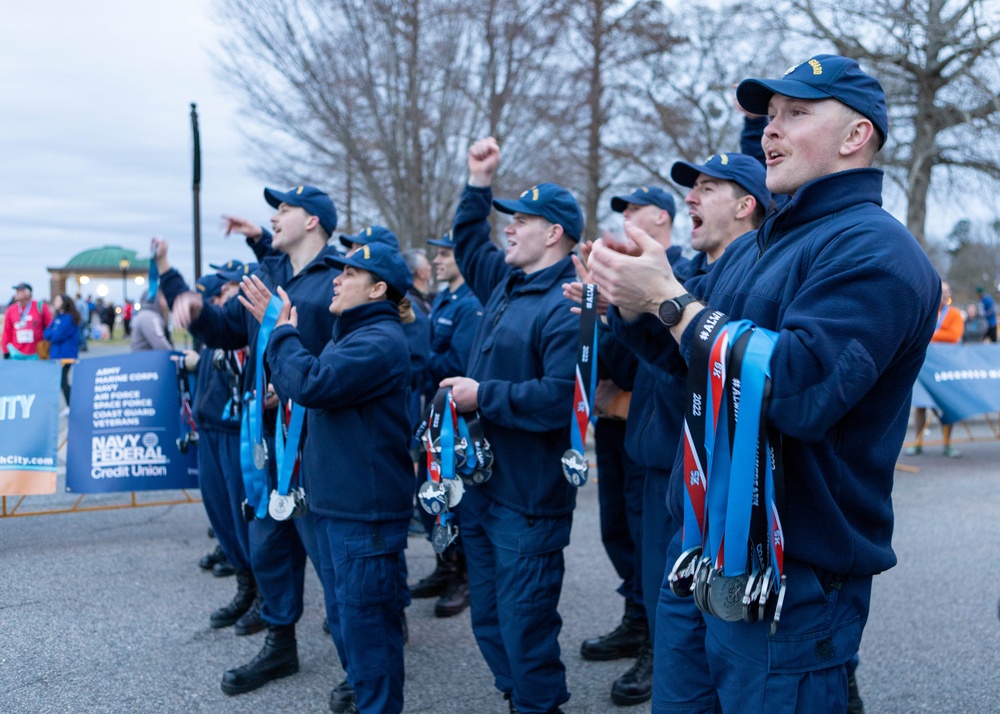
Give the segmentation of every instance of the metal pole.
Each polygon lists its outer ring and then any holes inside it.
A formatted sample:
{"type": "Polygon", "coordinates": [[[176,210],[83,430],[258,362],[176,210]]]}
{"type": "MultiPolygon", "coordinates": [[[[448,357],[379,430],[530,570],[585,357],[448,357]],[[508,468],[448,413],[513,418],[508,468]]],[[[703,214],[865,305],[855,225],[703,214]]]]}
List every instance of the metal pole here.
{"type": "Polygon", "coordinates": [[[200,139],[196,103],[192,102],[190,115],[193,135],[193,219],[194,257],[194,269],[195,281],[201,277],[201,245],[200,222],[200,198],[201,164],[200,139]]]}

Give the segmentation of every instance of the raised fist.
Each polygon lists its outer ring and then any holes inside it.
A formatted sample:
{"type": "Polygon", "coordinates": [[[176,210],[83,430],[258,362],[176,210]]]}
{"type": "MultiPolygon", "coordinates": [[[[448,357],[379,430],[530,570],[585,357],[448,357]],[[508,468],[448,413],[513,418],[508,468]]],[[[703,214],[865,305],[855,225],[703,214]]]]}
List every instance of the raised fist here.
{"type": "Polygon", "coordinates": [[[475,186],[490,186],[500,160],[500,148],[493,136],[476,141],[470,148],[468,154],[468,163],[470,174],[469,184],[475,186]]]}

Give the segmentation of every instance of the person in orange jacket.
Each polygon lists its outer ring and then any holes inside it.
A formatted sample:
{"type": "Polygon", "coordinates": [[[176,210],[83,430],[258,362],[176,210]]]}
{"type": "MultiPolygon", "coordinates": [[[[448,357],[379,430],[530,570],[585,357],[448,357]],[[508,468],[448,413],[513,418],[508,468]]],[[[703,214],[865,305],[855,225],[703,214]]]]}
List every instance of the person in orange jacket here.
{"type": "MultiPolygon", "coordinates": [[[[963,316],[959,310],[951,305],[952,297],[949,283],[942,281],[941,303],[938,316],[936,329],[931,338],[931,343],[961,343],[965,326],[963,316]]],[[[914,445],[906,449],[906,454],[911,456],[921,454],[926,426],[926,416],[927,408],[917,406],[914,410],[914,416],[916,435],[916,441],[914,445]]],[[[944,443],[944,456],[951,458],[960,458],[962,454],[951,445],[952,424],[942,424],[942,432],[944,443]]]]}

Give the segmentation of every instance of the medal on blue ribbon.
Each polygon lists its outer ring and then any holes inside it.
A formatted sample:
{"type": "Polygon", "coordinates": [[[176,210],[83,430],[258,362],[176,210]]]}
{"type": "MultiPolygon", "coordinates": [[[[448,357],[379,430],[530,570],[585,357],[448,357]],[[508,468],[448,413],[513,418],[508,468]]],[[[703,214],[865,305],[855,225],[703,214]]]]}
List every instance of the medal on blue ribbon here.
{"type": "Polygon", "coordinates": [[[597,350],[598,346],[597,303],[598,290],[597,284],[583,284],[584,293],[582,306],[575,378],[573,413],[571,421],[571,440],[572,448],[566,451],[561,459],[563,473],[571,485],[578,488],[586,483],[589,467],[585,454],[585,445],[588,426],[591,422],[596,421],[596,414],[592,416],[593,400],[597,382],[597,350]]]}
{"type": "Polygon", "coordinates": [[[240,453],[241,466],[247,505],[244,509],[244,516],[252,514],[254,518],[263,519],[268,513],[269,500],[266,496],[268,479],[267,466],[268,452],[263,433],[263,405],[265,394],[263,362],[267,344],[280,314],[281,301],[273,295],[266,309],[256,339],[254,385],[256,390],[244,392],[240,437],[241,445],[240,453]]]}

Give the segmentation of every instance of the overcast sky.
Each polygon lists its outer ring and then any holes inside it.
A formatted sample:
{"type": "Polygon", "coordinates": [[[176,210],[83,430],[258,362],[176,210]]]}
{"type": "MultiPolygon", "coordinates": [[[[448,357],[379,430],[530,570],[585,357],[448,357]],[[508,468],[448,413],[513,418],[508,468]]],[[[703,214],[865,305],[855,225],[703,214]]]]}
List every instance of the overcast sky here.
{"type": "MultiPolygon", "coordinates": [[[[106,245],[119,245],[147,255],[151,235],[161,235],[170,241],[173,261],[190,281],[193,271],[190,102],[197,102],[200,120],[203,166],[201,196],[203,263],[251,257],[241,238],[223,239],[219,216],[229,212],[265,223],[271,212],[262,197],[263,180],[253,176],[236,124],[237,104],[213,73],[209,51],[219,43],[208,0],[146,0],[134,3],[91,3],[68,0],[43,0],[32,3],[6,3],[0,30],[0,73],[4,95],[0,107],[0,220],[4,233],[0,247],[0,289],[6,300],[9,287],[22,280],[33,284],[36,298],[49,298],[48,267],[64,265],[77,252],[106,245]]],[[[121,279],[107,281],[112,300],[120,300],[121,279]]]]}

